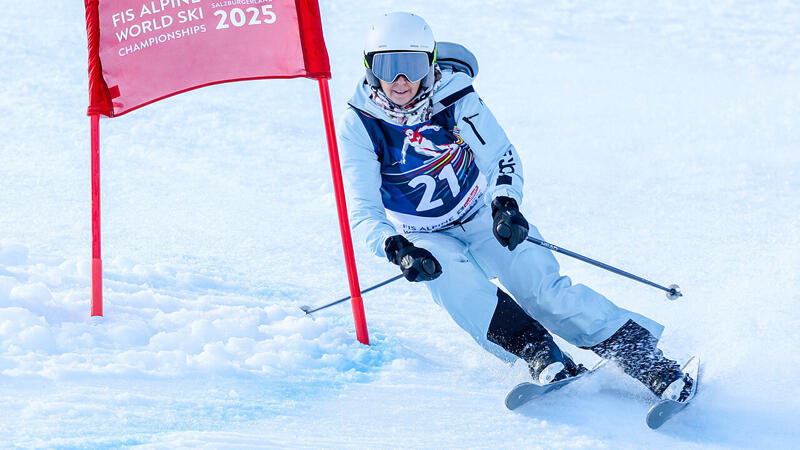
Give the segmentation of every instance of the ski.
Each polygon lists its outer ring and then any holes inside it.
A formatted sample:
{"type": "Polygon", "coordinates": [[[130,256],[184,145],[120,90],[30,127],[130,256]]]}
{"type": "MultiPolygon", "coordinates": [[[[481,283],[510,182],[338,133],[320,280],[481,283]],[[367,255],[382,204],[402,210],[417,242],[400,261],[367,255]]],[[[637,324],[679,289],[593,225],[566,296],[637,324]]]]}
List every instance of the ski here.
{"type": "Polygon", "coordinates": [[[650,409],[646,417],[646,423],[652,429],[657,429],[667,421],[686,407],[691,401],[696,393],[699,381],[699,359],[693,356],[683,365],[682,370],[690,375],[694,381],[692,387],[691,393],[685,402],[679,402],[671,400],[661,400],[650,409]]]}
{"type": "Polygon", "coordinates": [[[558,390],[575,381],[585,376],[594,372],[602,366],[607,360],[601,360],[590,369],[576,376],[544,385],[531,382],[527,382],[521,383],[514,387],[507,395],[505,399],[505,405],[509,410],[513,410],[525,404],[550,392],[558,390]]]}

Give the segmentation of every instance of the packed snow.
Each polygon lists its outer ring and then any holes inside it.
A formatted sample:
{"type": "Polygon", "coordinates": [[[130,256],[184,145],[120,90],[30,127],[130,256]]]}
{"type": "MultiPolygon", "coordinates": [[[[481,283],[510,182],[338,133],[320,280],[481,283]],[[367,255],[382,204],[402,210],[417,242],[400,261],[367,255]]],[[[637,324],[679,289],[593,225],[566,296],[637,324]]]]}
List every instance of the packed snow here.
{"type": "MultiPolygon", "coordinates": [[[[438,39],[462,43],[475,53],[482,66],[475,85],[523,157],[526,185],[522,210],[547,240],[665,284],[679,283],[685,296],[669,303],[661,292],[559,255],[563,273],[666,325],[661,347],[675,359],[698,355],[703,363],[702,385],[693,405],[656,432],[647,428],[643,419],[654,398],[613,365],[513,413],[503,407],[504,393],[527,376],[524,365],[508,366],[483,351],[437,307],[422,286],[399,281],[364,296],[372,346],[357,344],[348,302],[307,317],[298,306],[323,304],[348,294],[317,88],[309,79],[234,83],[192,91],[102,124],[102,199],[105,317],[89,319],[91,250],[89,135],[84,4],[36,0],[6,3],[0,35],[0,188],[0,447],[141,447],[564,448],[796,448],[798,444],[800,309],[800,5],[790,1],[652,2],[550,2],[408,1],[401,7],[426,17],[438,39]]],[[[335,114],[342,112],[363,69],[359,47],[371,18],[398,7],[394,2],[319,2],[334,77],[331,82],[335,114]]],[[[355,241],[360,277],[364,287],[395,276],[397,268],[371,255],[355,241]]],[[[578,360],[591,365],[597,356],[564,344],[578,360]]]]}

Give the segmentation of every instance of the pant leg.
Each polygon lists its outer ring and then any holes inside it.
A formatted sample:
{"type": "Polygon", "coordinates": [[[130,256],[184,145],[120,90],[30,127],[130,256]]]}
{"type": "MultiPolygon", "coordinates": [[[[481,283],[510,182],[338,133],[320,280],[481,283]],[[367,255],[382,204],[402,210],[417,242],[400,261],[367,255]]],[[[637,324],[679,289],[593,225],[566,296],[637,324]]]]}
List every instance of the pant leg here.
{"type": "Polygon", "coordinates": [[[493,316],[498,305],[498,289],[481,270],[467,255],[467,246],[457,239],[442,233],[414,233],[405,235],[414,245],[429,250],[442,266],[442,274],[433,281],[424,282],[435,302],[446,310],[460,328],[466,331],[479,345],[505,362],[513,362],[517,358],[496,343],[489,340],[487,336],[493,316]]]}
{"type": "MultiPolygon", "coordinates": [[[[469,253],[481,269],[490,276],[496,276],[528,313],[553,333],[580,347],[588,347],[599,343],[610,337],[628,321],[632,320],[652,333],[655,337],[660,337],[663,326],[641,315],[619,307],[597,292],[582,284],[573,285],[569,277],[560,275],[558,262],[549,250],[529,242],[523,242],[512,252],[500,245],[491,233],[492,220],[489,208],[482,212],[465,227],[463,236],[469,243],[469,253]]],[[[531,225],[529,235],[542,239],[538,230],[531,225]]]]}

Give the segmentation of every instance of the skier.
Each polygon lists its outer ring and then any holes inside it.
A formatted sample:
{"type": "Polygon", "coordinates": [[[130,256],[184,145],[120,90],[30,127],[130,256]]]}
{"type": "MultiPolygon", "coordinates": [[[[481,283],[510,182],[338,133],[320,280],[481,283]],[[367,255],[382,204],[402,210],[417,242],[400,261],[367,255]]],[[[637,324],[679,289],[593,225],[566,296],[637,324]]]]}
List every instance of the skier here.
{"type": "Polygon", "coordinates": [[[559,274],[559,265],[550,251],[525,240],[528,235],[542,237],[520,212],[523,182],[521,160],[497,121],[472,87],[472,76],[438,60],[433,32],[421,17],[398,11],[384,15],[369,29],[363,54],[367,75],[360,81],[339,126],[343,168],[348,181],[352,226],[375,254],[399,266],[406,280],[425,283],[433,298],[479,345],[507,362],[521,357],[528,365],[533,379],[543,384],[575,376],[586,370],[558,348],[548,330],[583,349],[590,349],[603,358],[612,360],[661,398],[683,401],[689,396],[693,379],[674,361],[666,358],[656,345],[664,326],[639,314],[618,307],[602,295],[559,274]],[[428,152],[408,151],[409,137],[434,144],[428,152]],[[489,281],[496,277],[513,298],[489,281]]]}

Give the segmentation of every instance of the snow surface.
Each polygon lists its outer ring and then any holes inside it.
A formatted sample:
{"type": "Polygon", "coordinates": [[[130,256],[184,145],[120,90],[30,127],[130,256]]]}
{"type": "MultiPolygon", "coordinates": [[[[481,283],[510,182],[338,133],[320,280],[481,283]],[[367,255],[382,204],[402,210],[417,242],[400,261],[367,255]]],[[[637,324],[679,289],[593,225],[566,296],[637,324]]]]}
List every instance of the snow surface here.
{"type": "MultiPolygon", "coordinates": [[[[798,447],[800,312],[800,4],[791,1],[641,2],[558,2],[408,1],[402,7],[427,17],[438,39],[463,43],[476,53],[482,69],[475,85],[525,159],[525,213],[552,242],[665,283],[679,282],[686,297],[670,303],[657,291],[560,256],[564,273],[667,325],[661,346],[674,359],[696,354],[703,360],[703,383],[694,404],[655,433],[643,420],[652,400],[644,388],[611,367],[514,413],[502,407],[506,390],[527,376],[521,364],[509,367],[482,351],[432,302],[423,287],[401,281],[364,296],[372,346],[357,345],[347,303],[306,318],[297,306],[321,304],[347,294],[317,88],[310,80],[244,82],[193,91],[102,124],[102,191],[105,318],[89,320],[91,235],[85,29],[82,2],[6,2],[0,36],[0,314],[0,447],[176,447],[655,448],[798,447]]],[[[368,21],[397,3],[321,1],[323,22],[334,74],[331,85],[336,113],[341,113],[362,70],[359,49],[368,21]]],[[[396,275],[396,269],[355,243],[363,287],[396,275]]],[[[574,348],[576,359],[592,364],[597,357],[574,348]]]]}

